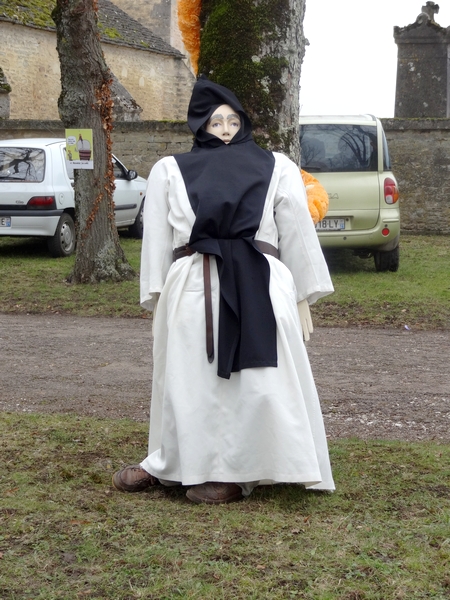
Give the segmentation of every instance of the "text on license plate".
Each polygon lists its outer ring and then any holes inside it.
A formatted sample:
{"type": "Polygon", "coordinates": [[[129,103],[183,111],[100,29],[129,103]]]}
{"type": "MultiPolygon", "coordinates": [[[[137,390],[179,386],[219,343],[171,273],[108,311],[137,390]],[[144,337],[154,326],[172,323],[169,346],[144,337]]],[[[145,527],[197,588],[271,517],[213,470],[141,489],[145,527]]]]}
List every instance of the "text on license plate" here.
{"type": "Polygon", "coordinates": [[[316,230],[321,231],[345,230],[345,218],[325,218],[316,224],[316,230]]]}
{"type": "Polygon", "coordinates": [[[0,217],[0,227],[11,227],[11,217],[0,217]]]}

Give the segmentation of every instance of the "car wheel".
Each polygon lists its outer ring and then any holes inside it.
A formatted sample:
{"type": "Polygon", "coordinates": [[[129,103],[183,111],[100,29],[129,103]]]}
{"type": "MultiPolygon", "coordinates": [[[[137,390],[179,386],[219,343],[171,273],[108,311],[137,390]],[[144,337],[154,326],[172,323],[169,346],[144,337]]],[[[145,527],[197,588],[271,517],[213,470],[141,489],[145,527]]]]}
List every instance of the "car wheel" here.
{"type": "Polygon", "coordinates": [[[399,269],[399,247],[396,248],[390,251],[378,251],[374,252],[374,259],[376,271],[380,272],[384,272],[388,271],[395,272],[399,269]]]}
{"type": "Polygon", "coordinates": [[[75,230],[75,225],[73,219],[70,214],[64,212],[59,221],[54,236],[47,239],[48,250],[53,257],[63,257],[71,255],[74,252],[76,243],[75,230]]]}
{"type": "Polygon", "coordinates": [[[129,232],[133,237],[141,239],[143,236],[143,216],[145,199],[141,202],[141,206],[136,218],[134,224],[129,227],[129,232]]]}

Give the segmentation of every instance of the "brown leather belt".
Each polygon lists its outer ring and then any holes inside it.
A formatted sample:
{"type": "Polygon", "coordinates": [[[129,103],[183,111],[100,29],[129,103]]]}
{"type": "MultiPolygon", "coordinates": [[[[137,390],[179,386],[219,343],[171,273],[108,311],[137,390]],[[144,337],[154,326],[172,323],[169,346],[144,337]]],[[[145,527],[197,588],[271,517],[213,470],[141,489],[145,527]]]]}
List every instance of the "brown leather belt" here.
{"type": "MultiPolygon", "coordinates": [[[[203,267],[204,285],[205,307],[206,333],[206,347],[208,360],[211,364],[214,359],[214,348],[213,325],[212,302],[211,284],[210,263],[210,255],[203,253],[203,267]]],[[[279,252],[277,248],[270,243],[255,239],[255,243],[261,252],[275,257],[279,260],[279,252]]],[[[191,248],[188,243],[173,250],[173,262],[180,258],[193,255],[196,251],[191,248]]]]}

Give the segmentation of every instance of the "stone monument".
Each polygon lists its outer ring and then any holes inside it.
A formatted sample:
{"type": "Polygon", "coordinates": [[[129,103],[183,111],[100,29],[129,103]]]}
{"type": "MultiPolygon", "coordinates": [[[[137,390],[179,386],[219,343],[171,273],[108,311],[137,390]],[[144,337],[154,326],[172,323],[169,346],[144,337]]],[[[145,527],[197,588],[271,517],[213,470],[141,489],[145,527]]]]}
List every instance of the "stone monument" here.
{"type": "Polygon", "coordinates": [[[449,88],[450,70],[450,27],[445,28],[440,26],[435,20],[435,16],[439,11],[439,5],[431,1],[427,1],[415,22],[405,27],[394,27],[394,38],[398,48],[397,72],[395,106],[395,117],[402,118],[450,118],[450,92],[449,88]]]}

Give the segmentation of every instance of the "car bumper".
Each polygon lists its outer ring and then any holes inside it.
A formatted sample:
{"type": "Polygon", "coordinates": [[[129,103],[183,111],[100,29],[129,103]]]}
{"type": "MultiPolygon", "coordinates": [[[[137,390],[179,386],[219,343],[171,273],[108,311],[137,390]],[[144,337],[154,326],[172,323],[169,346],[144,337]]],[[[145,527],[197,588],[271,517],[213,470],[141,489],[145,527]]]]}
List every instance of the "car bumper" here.
{"type": "Polygon", "coordinates": [[[339,248],[381,250],[391,250],[397,247],[400,233],[400,220],[391,217],[381,220],[374,228],[367,230],[363,230],[328,231],[318,232],[318,236],[320,243],[323,248],[339,248]],[[388,235],[383,235],[381,231],[386,228],[390,230],[388,235]]]}
{"type": "Polygon", "coordinates": [[[9,227],[3,226],[0,227],[0,236],[44,236],[46,237],[54,235],[61,215],[63,214],[63,210],[41,211],[8,211],[0,210],[0,217],[10,217],[11,224],[9,227]]]}

